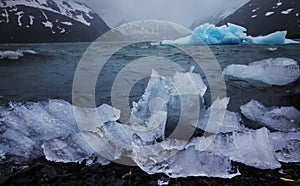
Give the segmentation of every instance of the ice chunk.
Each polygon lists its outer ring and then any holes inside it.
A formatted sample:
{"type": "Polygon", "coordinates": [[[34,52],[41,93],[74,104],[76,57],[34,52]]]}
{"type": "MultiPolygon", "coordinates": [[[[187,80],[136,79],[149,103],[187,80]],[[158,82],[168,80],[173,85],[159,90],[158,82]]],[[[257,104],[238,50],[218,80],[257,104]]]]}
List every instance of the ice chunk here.
{"type": "Polygon", "coordinates": [[[3,59],[17,60],[18,59],[21,57],[22,57],[26,54],[36,54],[36,52],[32,50],[18,50],[14,51],[0,51],[0,60],[3,59]]]}
{"type": "Polygon", "coordinates": [[[229,158],[221,155],[217,155],[211,152],[205,152],[196,150],[195,147],[191,146],[186,149],[179,152],[176,155],[165,161],[160,162],[156,164],[152,164],[144,166],[140,166],[142,170],[146,171],[148,174],[163,173],[173,178],[193,176],[219,177],[222,178],[231,178],[240,174],[236,167],[232,163],[229,158]]]}
{"type": "MultiPolygon", "coordinates": [[[[285,38],[287,33],[286,31],[280,31],[264,36],[255,37],[247,36],[246,31],[248,30],[241,26],[230,23],[226,25],[220,26],[218,27],[212,24],[206,23],[195,28],[192,35],[181,38],[174,40],[165,40],[160,43],[163,45],[197,45],[206,44],[210,45],[223,44],[243,44],[241,43],[250,44],[278,44],[297,43],[296,41],[290,40],[285,38]]],[[[255,16],[251,17],[254,18],[255,16]]],[[[272,14],[267,14],[270,15],[272,14]]]]}
{"type": "Polygon", "coordinates": [[[299,131],[300,127],[300,113],[296,108],[292,107],[268,107],[270,108],[265,107],[260,103],[258,101],[252,100],[250,102],[246,104],[241,106],[241,111],[244,116],[249,119],[256,122],[262,126],[265,126],[273,130],[285,132],[290,132],[299,131]]]}
{"type": "Polygon", "coordinates": [[[300,75],[300,69],[296,61],[292,59],[286,58],[271,58],[251,63],[247,66],[248,65],[239,65],[233,64],[228,66],[223,70],[223,74],[228,76],[232,76],[237,78],[249,80],[257,80],[272,85],[285,85],[290,83],[298,79],[300,75]]]}
{"type": "Polygon", "coordinates": [[[229,98],[225,98],[221,99],[218,98],[206,112],[200,118],[198,122],[198,126],[197,127],[204,131],[206,131],[212,133],[217,133],[221,132],[222,133],[226,133],[236,131],[240,131],[243,129],[240,125],[240,115],[237,113],[226,110],[227,106],[229,102],[229,98]],[[211,116],[211,110],[212,108],[216,109],[216,114],[213,116],[211,116]],[[216,122],[216,117],[222,117],[220,122],[216,122]],[[209,122],[211,122],[209,126],[207,126],[209,119],[212,120],[209,122]],[[219,112],[222,112],[222,108],[224,113],[225,110],[225,115],[219,112]],[[212,117],[214,118],[210,118],[211,117],[212,117]]]}
{"type": "MultiPolygon", "coordinates": [[[[92,152],[88,144],[82,138],[75,119],[73,111],[73,106],[68,102],[61,100],[49,100],[48,102],[44,102],[19,104],[11,104],[9,108],[0,107],[1,118],[0,121],[2,126],[0,136],[2,143],[0,143],[0,147],[3,153],[21,157],[27,159],[35,158],[41,156],[44,154],[48,160],[67,162],[80,161],[87,158],[92,159],[92,152]]],[[[99,117],[99,125],[85,128],[86,130],[90,129],[91,131],[105,122],[116,120],[119,116],[117,110],[107,105],[102,105],[96,109],[101,114],[99,117]]],[[[108,162],[98,155],[98,162],[106,163],[108,162]]],[[[90,109],[84,109],[86,113],[90,112],[90,109]]]]}
{"type": "Polygon", "coordinates": [[[300,160],[300,132],[291,133],[293,132],[291,132],[289,133],[275,132],[270,134],[270,137],[274,147],[276,157],[279,161],[287,163],[292,162],[299,162],[300,160]]]}
{"type": "Polygon", "coordinates": [[[262,169],[273,169],[277,168],[281,166],[279,162],[275,158],[274,154],[274,150],[271,142],[269,138],[269,131],[265,128],[257,130],[245,130],[242,132],[234,132],[231,134],[221,134],[217,135],[215,139],[209,139],[214,137],[213,136],[209,137],[194,138],[191,143],[195,145],[198,150],[202,150],[223,156],[228,157],[230,160],[240,162],[244,164],[262,169]],[[205,144],[205,141],[213,141],[207,148],[203,148],[201,144],[205,144]]]}
{"type": "Polygon", "coordinates": [[[105,165],[109,163],[110,162],[97,154],[95,152],[86,142],[83,137],[80,133],[76,133],[70,135],[66,137],[60,137],[49,140],[44,142],[42,146],[43,152],[47,160],[58,162],[62,162],[66,163],[71,162],[82,162],[83,160],[87,160],[91,162],[95,162],[95,161],[103,165],[105,165]]]}
{"type": "MultiPolygon", "coordinates": [[[[184,130],[193,130],[196,126],[196,122],[199,117],[200,110],[203,105],[203,95],[205,94],[207,87],[204,83],[200,75],[190,72],[185,73],[181,72],[176,72],[172,77],[165,77],[161,76],[155,71],[153,71],[145,91],[141,99],[136,104],[134,101],[129,125],[136,130],[148,130],[154,128],[159,124],[166,119],[161,113],[166,113],[169,121],[180,116],[179,124],[176,126],[184,126],[184,130]],[[152,121],[156,119],[156,123],[152,121]]],[[[174,127],[176,123],[173,123],[174,127]]]]}

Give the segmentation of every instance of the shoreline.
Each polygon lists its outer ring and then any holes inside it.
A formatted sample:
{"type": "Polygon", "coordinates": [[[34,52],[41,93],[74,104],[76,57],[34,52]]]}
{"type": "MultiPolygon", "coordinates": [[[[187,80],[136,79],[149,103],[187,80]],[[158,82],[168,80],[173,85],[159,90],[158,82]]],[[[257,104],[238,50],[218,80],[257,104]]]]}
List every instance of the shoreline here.
{"type": "Polygon", "coordinates": [[[281,168],[273,170],[262,170],[237,163],[236,163],[239,168],[241,175],[230,179],[199,177],[177,178],[178,179],[170,178],[163,174],[159,174],[149,175],[137,167],[132,167],[111,163],[105,166],[98,164],[94,164],[90,166],[85,165],[85,162],[79,163],[61,163],[48,161],[43,157],[32,160],[33,161],[29,162],[27,168],[20,170],[16,170],[6,175],[4,174],[0,174],[0,185],[114,185],[118,186],[151,185],[158,185],[158,180],[168,181],[170,185],[204,185],[206,186],[221,185],[300,185],[300,163],[291,163],[287,164],[283,163],[281,168]]]}

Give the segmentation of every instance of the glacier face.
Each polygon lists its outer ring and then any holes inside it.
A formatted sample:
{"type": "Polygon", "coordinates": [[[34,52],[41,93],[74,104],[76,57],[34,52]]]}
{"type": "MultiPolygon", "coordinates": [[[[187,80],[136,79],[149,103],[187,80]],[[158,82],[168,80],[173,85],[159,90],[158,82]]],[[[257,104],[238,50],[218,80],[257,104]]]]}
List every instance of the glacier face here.
{"type": "Polygon", "coordinates": [[[280,44],[299,43],[297,42],[286,38],[287,31],[278,31],[274,33],[264,36],[253,37],[246,34],[247,29],[241,26],[230,23],[219,27],[208,23],[204,24],[199,26],[194,29],[192,35],[181,38],[174,40],[164,40],[160,43],[163,45],[199,45],[204,44],[211,45],[234,44],[280,44]]]}
{"type": "Polygon", "coordinates": [[[269,58],[271,59],[266,59],[259,61],[253,62],[248,65],[241,65],[233,64],[226,67],[223,71],[223,75],[232,76],[240,79],[261,81],[268,84],[273,85],[277,85],[282,86],[293,82],[300,77],[300,68],[296,61],[292,59],[286,58],[269,58]]]}
{"type": "Polygon", "coordinates": [[[141,99],[133,105],[131,112],[132,116],[127,124],[118,122],[122,112],[106,104],[94,109],[76,107],[63,100],[50,100],[46,102],[19,104],[11,104],[7,107],[0,107],[0,136],[1,140],[0,147],[0,161],[6,161],[6,157],[13,156],[22,157],[28,159],[44,155],[48,160],[60,162],[80,162],[86,159],[88,163],[98,162],[104,165],[114,160],[118,161],[123,158],[131,159],[131,161],[149,174],[162,173],[174,178],[192,176],[199,176],[231,178],[240,174],[238,169],[234,162],[238,162],[262,169],[274,169],[281,166],[280,162],[299,162],[299,128],[287,131],[284,123],[280,123],[288,117],[290,122],[298,122],[299,111],[292,108],[266,108],[253,100],[250,105],[242,106],[242,113],[250,119],[254,116],[256,121],[268,122],[264,126],[277,126],[279,132],[271,132],[265,127],[255,130],[246,127],[241,124],[240,114],[225,110],[223,122],[211,126],[207,126],[210,116],[214,110],[218,113],[221,108],[226,108],[230,98],[219,98],[214,101],[212,106],[199,114],[195,126],[188,120],[193,120],[194,115],[184,114],[185,128],[197,127],[208,132],[207,136],[193,137],[189,140],[170,138],[164,133],[170,109],[178,109],[178,96],[183,98],[190,105],[192,100],[187,99],[189,94],[193,98],[197,97],[200,101],[207,89],[199,74],[188,72],[177,72],[169,77],[164,77],[153,71],[145,92],[141,99]],[[77,119],[83,119],[93,111],[98,112],[99,118],[88,118],[82,121],[83,126],[77,126],[77,119]],[[194,83],[197,91],[190,90],[187,80],[194,83]],[[73,110],[79,111],[80,115],[75,118],[73,110]],[[221,128],[216,130],[214,127],[221,128]]]}

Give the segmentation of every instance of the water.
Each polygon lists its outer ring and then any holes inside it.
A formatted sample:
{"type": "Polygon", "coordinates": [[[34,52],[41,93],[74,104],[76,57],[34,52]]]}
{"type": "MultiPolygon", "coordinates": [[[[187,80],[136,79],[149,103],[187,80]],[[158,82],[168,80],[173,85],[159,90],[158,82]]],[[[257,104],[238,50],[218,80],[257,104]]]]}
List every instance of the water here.
{"type": "MultiPolygon", "coordinates": [[[[15,102],[34,101],[41,101],[51,99],[62,99],[71,102],[72,94],[72,85],[75,71],[77,66],[89,43],[56,43],[52,44],[0,44],[0,51],[33,50],[36,54],[25,53],[23,57],[16,60],[6,59],[0,59],[0,95],[4,98],[15,102]]],[[[110,98],[111,85],[115,77],[125,65],[138,58],[152,55],[165,57],[173,61],[187,70],[195,64],[192,59],[174,47],[168,46],[152,46],[148,43],[141,43],[130,46],[116,54],[112,57],[102,71],[101,81],[98,81],[96,91],[96,100],[98,105],[104,102],[108,102],[110,98]]],[[[231,99],[229,107],[231,111],[239,111],[239,106],[248,102],[252,99],[255,99],[267,106],[282,105],[288,106],[293,105],[300,109],[299,92],[299,81],[295,83],[285,86],[268,86],[262,83],[258,82],[254,85],[242,80],[231,78],[226,78],[227,94],[231,99]]],[[[273,58],[284,57],[293,59],[300,63],[300,45],[233,45],[211,46],[209,47],[218,61],[222,69],[231,64],[242,64],[247,65],[252,62],[269,58],[273,58]]],[[[201,47],[191,47],[188,49],[192,54],[201,55],[202,62],[208,64],[212,59],[211,55],[202,53],[201,47]]],[[[137,99],[142,94],[147,83],[147,79],[139,83],[131,93],[131,97],[137,99]]],[[[115,43],[105,47],[107,51],[100,51],[98,55],[108,55],[119,44],[115,43]]],[[[147,68],[151,69],[151,62],[150,60],[147,68]]],[[[196,72],[202,71],[196,67],[196,72]]],[[[206,102],[210,105],[209,98],[206,102]]]]}
{"type": "MultiPolygon", "coordinates": [[[[96,161],[102,164],[108,164],[107,159],[98,155],[90,148],[94,146],[110,153],[114,160],[127,153],[137,165],[150,174],[162,172],[172,177],[197,176],[208,176],[230,178],[240,174],[233,161],[239,162],[262,169],[273,169],[281,166],[279,162],[299,162],[299,132],[288,129],[284,131],[294,131],[287,134],[281,131],[282,127],[280,121],[286,121],[299,126],[298,119],[289,119],[300,115],[296,109],[289,109],[292,105],[300,110],[300,82],[299,78],[290,84],[281,86],[272,86],[256,80],[244,80],[227,76],[225,78],[227,96],[222,94],[219,101],[212,104],[215,100],[211,100],[220,82],[218,78],[220,72],[211,67],[216,58],[222,70],[229,65],[236,64],[248,65],[253,62],[271,58],[290,58],[296,61],[300,66],[300,45],[296,44],[288,45],[233,45],[211,46],[209,51],[205,46],[186,46],[184,50],[200,59],[201,69],[193,59],[178,48],[170,46],[152,46],[146,42],[131,45],[119,50],[111,56],[101,71],[95,89],[95,98],[101,123],[93,123],[93,117],[83,121],[87,123],[83,136],[79,133],[78,124],[75,120],[72,103],[72,88],[75,71],[82,57],[90,43],[17,44],[0,44],[0,51],[14,51],[0,54],[0,140],[0,165],[9,163],[9,166],[3,167],[2,172],[9,170],[14,164],[9,162],[28,161],[32,158],[45,155],[48,160],[67,162],[79,162],[86,158],[90,164],[96,161]],[[201,152],[201,141],[209,141],[211,136],[194,137],[184,151],[182,141],[176,141],[165,146],[159,143],[155,148],[144,151],[143,145],[155,144],[166,137],[160,127],[166,123],[167,127],[176,121],[176,113],[177,104],[171,101],[177,99],[176,94],[168,96],[165,90],[173,90],[170,84],[158,85],[155,80],[149,81],[149,77],[143,78],[134,85],[130,92],[128,103],[131,107],[134,100],[141,109],[135,108],[134,112],[143,116],[143,108],[147,111],[151,105],[149,99],[156,93],[164,97],[169,107],[173,109],[171,115],[168,109],[168,121],[163,120],[166,115],[165,108],[158,107],[162,112],[154,112],[158,118],[150,118],[148,122],[158,127],[146,132],[134,131],[121,123],[124,112],[121,107],[121,113],[102,103],[111,105],[112,91],[113,84],[118,75],[135,60],[139,63],[133,68],[128,68],[128,73],[139,74],[146,69],[150,76],[152,70],[161,64],[162,71],[169,75],[176,74],[177,69],[172,66],[166,66],[163,58],[167,58],[183,68],[177,77],[184,78],[191,67],[195,66],[194,73],[200,74],[208,88],[205,93],[206,86],[201,86],[195,95],[201,97],[204,93],[204,99],[199,102],[205,106],[204,110],[213,105],[228,105],[225,117],[225,128],[220,130],[211,148],[201,152]],[[261,108],[267,115],[256,120],[262,122],[257,126],[251,125],[251,111],[255,107],[244,107],[250,114],[247,119],[241,114],[240,107],[252,100],[256,100],[262,104],[261,108]],[[124,145],[129,147],[128,151],[99,142],[99,137],[107,141],[110,134],[116,138],[126,141],[124,145]],[[154,161],[161,156],[180,151],[178,154],[158,163],[154,161]],[[296,114],[286,114],[273,106],[286,106],[286,110],[293,110],[296,114]],[[269,127],[276,132],[271,132],[267,129],[262,127],[276,123],[276,127],[269,127]],[[143,97],[146,101],[138,102],[144,93],[150,97],[143,97]],[[85,140],[94,143],[87,146],[85,140]],[[197,162],[197,166],[192,168],[193,162],[197,162]],[[156,163],[146,164],[149,160],[156,163]],[[132,143],[142,145],[132,146],[132,143]],[[178,167],[184,168],[182,172],[178,167]],[[220,99],[226,96],[230,98],[220,99]],[[169,117],[175,115],[175,119],[169,117]],[[162,123],[154,123],[162,120],[162,123]],[[208,83],[209,78],[213,80],[208,83]],[[269,121],[273,123],[264,123],[269,121]]],[[[94,49],[91,59],[98,57],[103,58],[108,56],[124,43],[103,43],[94,49]]],[[[82,112],[82,116],[88,115],[92,110],[85,108],[74,107],[82,112]]],[[[94,64],[88,64],[89,73],[94,73],[94,64]]],[[[114,96],[125,98],[124,92],[117,92],[114,96]]],[[[120,90],[126,88],[125,84],[120,84],[116,86],[120,90]]],[[[207,116],[198,125],[206,125],[207,116]]],[[[177,83],[183,86],[188,91],[188,85],[177,83]]],[[[187,114],[187,118],[195,113],[190,111],[191,115],[187,114]]],[[[85,85],[90,82],[80,82],[85,85]]],[[[203,114],[212,112],[206,110],[203,114]]],[[[129,117],[130,113],[124,113],[129,117]]]]}

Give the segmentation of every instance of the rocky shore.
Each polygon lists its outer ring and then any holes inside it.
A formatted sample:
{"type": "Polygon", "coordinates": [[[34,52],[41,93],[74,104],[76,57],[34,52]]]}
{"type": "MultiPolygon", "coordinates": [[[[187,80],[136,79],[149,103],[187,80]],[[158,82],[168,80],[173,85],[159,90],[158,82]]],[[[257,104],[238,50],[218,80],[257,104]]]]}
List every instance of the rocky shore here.
{"type": "MultiPolygon", "coordinates": [[[[200,177],[194,177],[171,179],[162,174],[149,175],[137,167],[132,167],[120,165],[114,163],[104,166],[97,164],[87,166],[85,162],[79,163],[59,163],[47,161],[45,158],[39,158],[32,161],[27,165],[20,169],[17,168],[6,173],[1,172],[0,177],[0,185],[57,185],[61,186],[66,185],[99,185],[130,186],[147,185],[151,186],[160,185],[188,186],[197,185],[209,186],[220,185],[300,185],[300,163],[288,164],[283,164],[282,168],[274,170],[261,170],[240,164],[237,164],[242,175],[232,178],[234,179],[227,179],[200,177]]],[[[5,164],[0,166],[4,168],[5,164]]]]}

